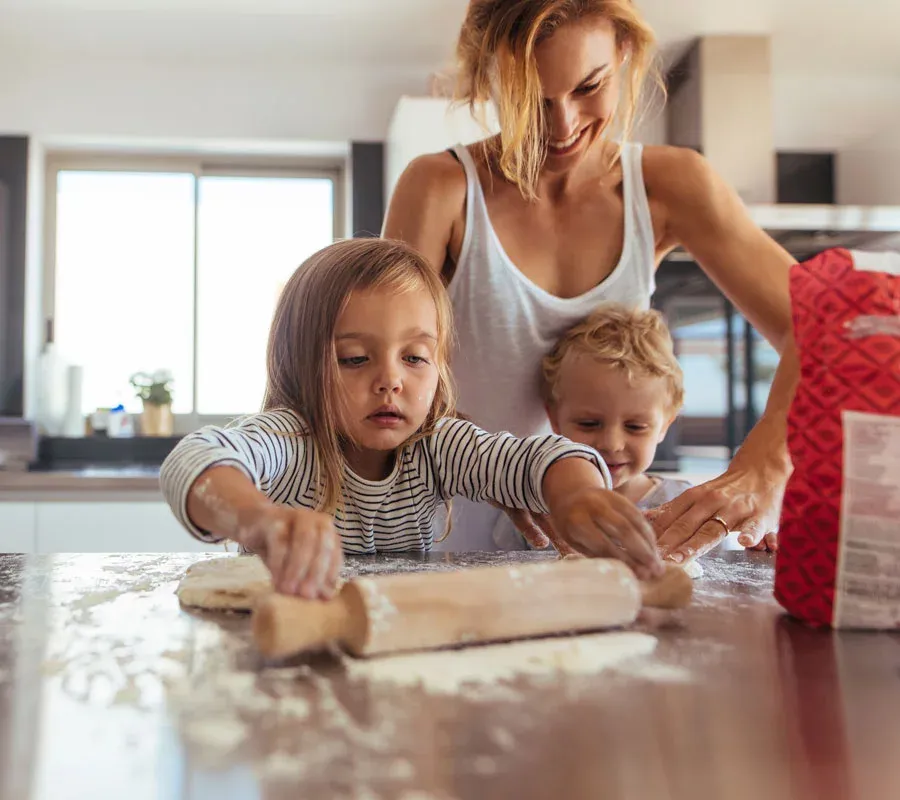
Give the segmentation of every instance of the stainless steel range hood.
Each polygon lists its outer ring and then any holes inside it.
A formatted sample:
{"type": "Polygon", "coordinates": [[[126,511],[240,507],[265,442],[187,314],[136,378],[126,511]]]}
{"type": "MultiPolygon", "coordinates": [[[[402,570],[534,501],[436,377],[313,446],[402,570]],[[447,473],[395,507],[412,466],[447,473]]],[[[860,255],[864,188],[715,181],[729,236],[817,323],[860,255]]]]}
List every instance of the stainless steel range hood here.
{"type": "MultiPolygon", "coordinates": [[[[698,38],[669,72],[669,101],[667,107],[667,142],[700,150],[739,193],[755,221],[795,256],[803,259],[830,246],[866,249],[900,249],[900,206],[853,206],[776,203],[777,185],[771,73],[771,44],[769,36],[719,35],[698,38]]],[[[673,253],[675,260],[690,260],[686,253],[673,253]]]]}

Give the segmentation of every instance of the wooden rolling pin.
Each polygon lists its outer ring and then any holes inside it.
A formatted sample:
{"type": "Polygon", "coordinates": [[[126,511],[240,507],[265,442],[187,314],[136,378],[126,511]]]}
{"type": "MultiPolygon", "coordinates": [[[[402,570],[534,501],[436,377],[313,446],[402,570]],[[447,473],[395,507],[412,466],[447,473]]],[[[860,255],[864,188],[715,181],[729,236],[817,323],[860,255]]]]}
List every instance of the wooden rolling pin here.
{"type": "Polygon", "coordinates": [[[344,585],[333,601],[311,601],[273,593],[262,599],[253,614],[253,633],[258,648],[266,657],[282,657],[303,651],[320,649],[334,643],[356,656],[424,649],[624,626],[634,622],[643,605],[677,609],[690,603],[693,581],[679,568],[671,566],[660,580],[642,584],[624,563],[610,559],[575,559],[523,565],[476,568],[443,573],[425,572],[354,578],[344,585]]]}

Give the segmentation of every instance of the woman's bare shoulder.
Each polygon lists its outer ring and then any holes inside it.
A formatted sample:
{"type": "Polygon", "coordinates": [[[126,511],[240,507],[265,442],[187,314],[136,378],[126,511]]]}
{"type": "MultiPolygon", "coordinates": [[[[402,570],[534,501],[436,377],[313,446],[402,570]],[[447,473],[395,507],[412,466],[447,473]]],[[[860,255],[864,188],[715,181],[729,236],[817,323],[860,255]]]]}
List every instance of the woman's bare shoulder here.
{"type": "Polygon", "coordinates": [[[643,165],[644,179],[649,195],[667,206],[677,205],[686,201],[699,202],[714,196],[721,180],[706,158],[693,149],[666,145],[644,146],[643,165]]]}
{"type": "Polygon", "coordinates": [[[455,230],[464,216],[467,186],[464,168],[451,153],[445,151],[418,156],[409,163],[399,178],[393,190],[386,214],[383,232],[385,238],[403,240],[419,250],[436,270],[441,271],[444,267],[455,230]]]}
{"type": "Polygon", "coordinates": [[[466,186],[466,177],[464,168],[454,155],[446,151],[426,154],[415,157],[405,168],[398,181],[397,188],[421,194],[427,194],[434,191],[464,194],[466,186]]]}

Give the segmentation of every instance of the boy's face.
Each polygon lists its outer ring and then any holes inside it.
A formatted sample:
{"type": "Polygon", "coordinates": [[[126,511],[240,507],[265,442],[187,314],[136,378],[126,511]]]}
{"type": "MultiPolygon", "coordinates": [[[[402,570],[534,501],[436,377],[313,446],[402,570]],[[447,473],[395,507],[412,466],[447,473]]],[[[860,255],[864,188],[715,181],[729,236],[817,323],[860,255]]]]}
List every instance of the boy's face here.
{"type": "Polygon", "coordinates": [[[646,471],[654,459],[656,447],[663,439],[674,417],[669,408],[670,398],[665,378],[638,375],[630,382],[624,370],[612,365],[604,364],[582,354],[568,354],[559,371],[557,388],[558,402],[547,410],[554,431],[574,441],[586,444],[597,450],[608,465],[615,489],[620,489],[632,479],[646,471]]]}

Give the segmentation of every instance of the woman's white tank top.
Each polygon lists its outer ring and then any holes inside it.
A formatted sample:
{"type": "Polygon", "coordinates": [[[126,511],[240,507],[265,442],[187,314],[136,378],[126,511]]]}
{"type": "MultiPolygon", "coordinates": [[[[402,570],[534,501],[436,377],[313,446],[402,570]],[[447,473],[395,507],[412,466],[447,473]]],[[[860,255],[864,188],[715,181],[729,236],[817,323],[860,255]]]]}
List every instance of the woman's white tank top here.
{"type": "MultiPolygon", "coordinates": [[[[642,170],[642,145],[627,143],[622,153],[624,216],[624,242],[619,262],[607,278],[583,295],[563,299],[544,291],[521,273],[506,254],[491,223],[475,163],[467,148],[458,144],[453,150],[465,169],[467,184],[466,227],[456,270],[448,288],[454,308],[457,342],[452,367],[459,391],[459,410],[482,428],[492,432],[506,430],[521,437],[549,431],[549,425],[539,393],[540,361],[566,329],[582,320],[603,302],[615,302],[646,309],[655,287],[655,241],[642,170]]],[[[446,550],[496,550],[522,546],[515,537],[494,535],[499,512],[489,506],[478,506],[459,499],[454,501],[454,531],[440,547],[446,550]]]]}

